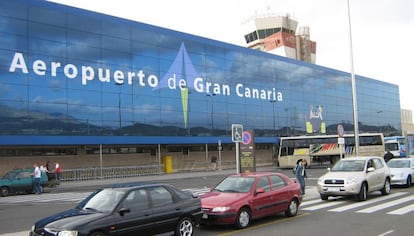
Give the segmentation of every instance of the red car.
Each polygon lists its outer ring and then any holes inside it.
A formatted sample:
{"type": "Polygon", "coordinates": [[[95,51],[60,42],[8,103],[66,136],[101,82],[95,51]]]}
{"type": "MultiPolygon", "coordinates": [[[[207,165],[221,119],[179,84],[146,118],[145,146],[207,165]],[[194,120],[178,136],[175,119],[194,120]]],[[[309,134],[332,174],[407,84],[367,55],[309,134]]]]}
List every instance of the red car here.
{"type": "Polygon", "coordinates": [[[224,179],[209,192],[201,196],[201,201],[203,214],[201,224],[233,224],[238,228],[245,228],[249,226],[251,220],[283,212],[289,217],[297,215],[298,208],[302,201],[300,185],[282,173],[273,173],[257,172],[255,173],[247,173],[230,175],[224,179]]]}

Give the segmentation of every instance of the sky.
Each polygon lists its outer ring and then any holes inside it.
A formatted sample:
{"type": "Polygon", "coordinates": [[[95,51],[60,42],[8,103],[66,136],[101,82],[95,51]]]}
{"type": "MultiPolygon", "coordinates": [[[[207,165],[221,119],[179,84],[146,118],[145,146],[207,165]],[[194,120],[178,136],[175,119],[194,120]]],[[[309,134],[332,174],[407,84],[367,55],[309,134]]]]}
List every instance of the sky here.
{"type": "Polygon", "coordinates": [[[298,21],[299,26],[308,26],[310,30],[310,40],[317,42],[316,59],[316,64],[327,67],[351,73],[353,68],[355,74],[399,85],[401,108],[414,111],[414,94],[412,81],[413,77],[414,35],[414,1],[410,0],[280,0],[210,0],[206,1],[186,0],[154,0],[146,1],[124,0],[51,0],[54,2],[154,25],[245,47],[244,34],[250,32],[245,23],[255,17],[266,14],[283,15],[289,15],[298,21]],[[350,14],[348,16],[348,1],[350,14]],[[349,29],[349,18],[351,23],[349,29]]]}

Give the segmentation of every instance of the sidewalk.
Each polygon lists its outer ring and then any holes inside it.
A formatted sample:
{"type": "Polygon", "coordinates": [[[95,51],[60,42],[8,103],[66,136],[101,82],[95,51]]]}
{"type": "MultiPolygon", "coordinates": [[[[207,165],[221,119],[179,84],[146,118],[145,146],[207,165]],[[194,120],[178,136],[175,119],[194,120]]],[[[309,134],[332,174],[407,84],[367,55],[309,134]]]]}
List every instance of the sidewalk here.
{"type": "MultiPolygon", "coordinates": [[[[207,171],[187,172],[167,174],[157,175],[142,176],[123,178],[103,179],[93,180],[79,181],[75,181],[61,182],[59,188],[71,188],[81,186],[100,186],[113,184],[118,183],[137,182],[154,181],[158,181],[176,179],[190,179],[194,177],[204,177],[220,175],[225,175],[234,174],[235,170],[231,169],[229,170],[207,171]]],[[[304,200],[316,198],[319,198],[319,194],[317,191],[316,186],[306,186],[306,193],[304,196],[304,200]]],[[[256,171],[278,171],[273,167],[258,167],[256,171]]]]}

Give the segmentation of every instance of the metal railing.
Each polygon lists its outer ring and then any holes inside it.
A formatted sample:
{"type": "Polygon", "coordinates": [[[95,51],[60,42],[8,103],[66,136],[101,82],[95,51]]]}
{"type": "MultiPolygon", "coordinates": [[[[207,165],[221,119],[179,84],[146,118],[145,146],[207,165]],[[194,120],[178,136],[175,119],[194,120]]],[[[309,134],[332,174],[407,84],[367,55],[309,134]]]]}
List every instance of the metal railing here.
{"type": "MultiPolygon", "coordinates": [[[[65,169],[62,171],[62,175],[60,181],[81,181],[90,180],[105,179],[122,178],[142,176],[159,175],[166,174],[164,167],[164,165],[152,164],[148,165],[131,166],[113,167],[95,167],[87,168],[65,169]]],[[[173,171],[177,173],[181,172],[198,171],[211,171],[211,162],[199,162],[190,160],[182,163],[179,168],[173,171]]],[[[236,165],[236,161],[222,161],[220,166],[219,162],[217,168],[222,170],[231,169],[235,169],[236,165]]],[[[258,163],[258,167],[261,164],[270,164],[268,163],[258,163]]]]}
{"type": "MultiPolygon", "coordinates": [[[[211,162],[200,162],[193,160],[185,160],[187,161],[183,161],[180,167],[180,171],[184,172],[195,171],[207,171],[211,170],[211,162]]],[[[222,161],[217,164],[217,169],[227,169],[231,169],[231,168],[235,169],[236,165],[236,162],[234,161],[222,161]]]]}
{"type": "Polygon", "coordinates": [[[79,181],[100,179],[121,178],[141,176],[156,175],[164,174],[163,167],[162,165],[158,165],[154,164],[154,165],[129,166],[121,167],[102,167],[104,168],[97,167],[87,168],[67,169],[63,169],[62,174],[61,181],[79,181]]]}

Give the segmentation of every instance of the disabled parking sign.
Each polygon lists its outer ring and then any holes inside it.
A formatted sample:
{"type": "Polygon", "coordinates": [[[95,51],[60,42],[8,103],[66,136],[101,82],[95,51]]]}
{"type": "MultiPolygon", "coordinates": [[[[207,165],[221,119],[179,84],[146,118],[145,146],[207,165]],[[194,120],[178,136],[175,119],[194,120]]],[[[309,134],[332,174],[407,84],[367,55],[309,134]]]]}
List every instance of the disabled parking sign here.
{"type": "Polygon", "coordinates": [[[232,124],[232,141],[235,142],[243,142],[243,126],[239,124],[232,124]]]}

